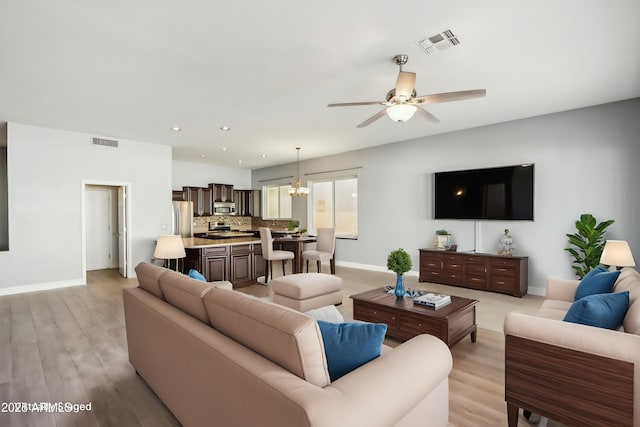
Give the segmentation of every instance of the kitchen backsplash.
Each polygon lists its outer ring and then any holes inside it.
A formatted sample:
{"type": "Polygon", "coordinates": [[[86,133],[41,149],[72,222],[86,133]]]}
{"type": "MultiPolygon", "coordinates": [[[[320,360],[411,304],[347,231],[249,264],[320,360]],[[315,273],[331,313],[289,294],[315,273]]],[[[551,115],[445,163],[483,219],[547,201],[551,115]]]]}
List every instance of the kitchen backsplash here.
{"type": "Polygon", "coordinates": [[[207,232],[209,229],[209,222],[225,222],[230,224],[231,228],[244,229],[248,229],[252,228],[252,218],[243,216],[235,216],[215,215],[217,216],[212,216],[194,217],[194,233],[198,233],[207,232]]]}
{"type": "Polygon", "coordinates": [[[194,222],[193,233],[203,233],[209,231],[209,222],[224,222],[229,223],[232,229],[239,229],[243,230],[248,229],[254,229],[256,230],[260,227],[269,227],[273,229],[286,229],[289,222],[288,220],[278,220],[274,221],[270,220],[263,220],[260,218],[255,218],[243,216],[231,216],[218,215],[214,216],[194,217],[194,222]]]}

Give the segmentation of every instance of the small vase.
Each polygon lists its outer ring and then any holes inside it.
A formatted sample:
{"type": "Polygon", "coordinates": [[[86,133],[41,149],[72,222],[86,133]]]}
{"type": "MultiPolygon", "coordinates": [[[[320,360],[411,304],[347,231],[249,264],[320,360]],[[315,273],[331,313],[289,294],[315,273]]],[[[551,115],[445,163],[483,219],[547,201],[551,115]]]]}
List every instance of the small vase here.
{"type": "Polygon", "coordinates": [[[401,274],[397,274],[397,279],[394,291],[396,298],[403,298],[405,294],[405,292],[403,280],[403,275],[401,274]]]}

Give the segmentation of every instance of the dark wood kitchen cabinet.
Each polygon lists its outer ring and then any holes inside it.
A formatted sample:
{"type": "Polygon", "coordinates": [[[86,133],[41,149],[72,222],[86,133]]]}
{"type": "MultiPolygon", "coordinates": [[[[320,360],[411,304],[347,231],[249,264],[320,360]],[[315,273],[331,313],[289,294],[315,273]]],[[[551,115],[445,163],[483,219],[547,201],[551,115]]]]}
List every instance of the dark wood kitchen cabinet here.
{"type": "Polygon", "coordinates": [[[184,201],[184,197],[183,192],[182,190],[172,190],[172,201],[184,201]]]}
{"type": "Polygon", "coordinates": [[[212,193],[212,197],[213,201],[218,202],[233,202],[233,185],[225,184],[218,184],[212,183],[208,186],[212,193]]]}
{"type": "Polygon", "coordinates": [[[261,245],[253,243],[198,248],[186,248],[186,257],[184,263],[184,273],[188,273],[189,269],[193,268],[201,272],[205,277],[207,281],[216,281],[227,280],[233,283],[234,288],[247,286],[255,282],[257,277],[264,275],[264,260],[262,256],[261,245]]]}
{"type": "Polygon", "coordinates": [[[199,210],[201,209],[202,213],[201,216],[213,216],[213,203],[212,192],[210,188],[206,187],[201,189],[199,203],[199,210]]]}
{"type": "Polygon", "coordinates": [[[237,215],[242,216],[259,216],[255,211],[256,208],[255,203],[254,190],[234,190],[234,198],[233,200],[236,204],[236,209],[237,215]]]}
{"type": "Polygon", "coordinates": [[[428,249],[420,249],[419,282],[430,282],[509,294],[514,296],[521,297],[527,294],[528,282],[528,257],[514,256],[510,257],[490,254],[476,253],[471,254],[428,249]]]}
{"type": "Polygon", "coordinates": [[[250,281],[252,278],[252,245],[248,244],[246,245],[237,245],[231,246],[230,266],[231,280],[234,284],[250,281]]]}
{"type": "Polygon", "coordinates": [[[193,206],[193,212],[194,216],[212,216],[212,192],[210,188],[192,187],[183,187],[183,200],[192,202],[193,206]]]}

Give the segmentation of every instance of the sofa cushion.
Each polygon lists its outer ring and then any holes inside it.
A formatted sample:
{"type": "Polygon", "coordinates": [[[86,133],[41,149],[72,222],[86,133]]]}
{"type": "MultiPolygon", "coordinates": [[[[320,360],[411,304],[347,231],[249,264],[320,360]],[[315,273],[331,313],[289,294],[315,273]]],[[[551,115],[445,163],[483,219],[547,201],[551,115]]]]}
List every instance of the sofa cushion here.
{"type": "Polygon", "coordinates": [[[542,304],[540,310],[536,313],[537,316],[561,321],[563,320],[567,312],[573,303],[567,301],[555,300],[545,300],[542,304]]]}
{"type": "Polygon", "coordinates": [[[257,353],[286,369],[295,375],[319,387],[324,387],[330,383],[322,339],[316,320],[309,316],[289,308],[282,306],[235,291],[219,289],[204,296],[204,301],[211,324],[214,328],[257,353]]]}
{"type": "Polygon", "coordinates": [[[164,300],[164,296],[158,281],[161,276],[171,271],[165,268],[155,265],[143,262],[140,262],[135,269],[139,285],[143,289],[159,298],[164,300]]]}
{"type": "Polygon", "coordinates": [[[629,308],[623,322],[624,332],[640,335],[640,273],[632,268],[623,268],[620,273],[613,290],[615,292],[629,291],[629,308]]]}
{"type": "Polygon", "coordinates": [[[598,266],[585,275],[581,281],[576,290],[574,301],[577,301],[582,298],[589,295],[609,293],[612,289],[616,280],[621,272],[617,271],[609,272],[603,266],[598,266]]]}
{"type": "Polygon", "coordinates": [[[572,304],[563,320],[569,322],[610,329],[617,329],[622,322],[627,311],[629,303],[629,291],[623,291],[623,292],[589,295],[582,298],[572,304]]]}
{"type": "Polygon", "coordinates": [[[190,269],[188,273],[188,276],[194,279],[204,282],[206,282],[206,278],[198,271],[194,269],[190,269]]]}
{"type": "Polygon", "coordinates": [[[335,323],[318,320],[324,346],[331,381],[334,381],[380,355],[382,343],[387,330],[387,324],[367,323],[335,323]]]}
{"type": "Polygon", "coordinates": [[[213,286],[179,273],[170,271],[159,279],[160,286],[167,302],[185,312],[205,323],[210,323],[202,297],[213,289],[213,286]]]}

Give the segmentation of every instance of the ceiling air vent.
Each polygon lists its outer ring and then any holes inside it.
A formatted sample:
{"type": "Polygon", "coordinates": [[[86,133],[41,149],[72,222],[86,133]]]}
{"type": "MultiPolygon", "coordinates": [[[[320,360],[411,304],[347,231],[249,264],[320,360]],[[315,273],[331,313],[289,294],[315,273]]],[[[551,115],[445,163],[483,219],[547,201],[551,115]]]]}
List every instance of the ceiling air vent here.
{"type": "Polygon", "coordinates": [[[419,47],[428,55],[432,55],[450,47],[460,44],[459,40],[450,29],[442,32],[425,38],[416,42],[419,47]]]}
{"type": "Polygon", "coordinates": [[[113,140],[93,137],[92,140],[92,144],[94,145],[98,145],[112,147],[118,148],[118,142],[117,140],[113,140]]]}

